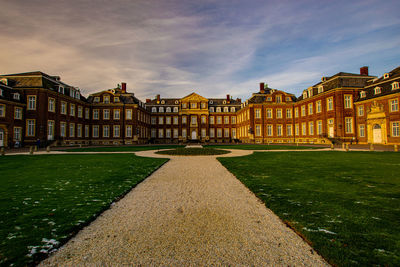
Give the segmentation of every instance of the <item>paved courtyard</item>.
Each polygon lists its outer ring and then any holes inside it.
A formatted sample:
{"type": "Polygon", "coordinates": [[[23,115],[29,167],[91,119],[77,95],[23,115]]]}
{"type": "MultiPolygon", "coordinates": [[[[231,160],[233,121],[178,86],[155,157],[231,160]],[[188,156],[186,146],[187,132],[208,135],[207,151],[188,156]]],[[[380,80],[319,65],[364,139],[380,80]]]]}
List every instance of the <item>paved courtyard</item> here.
{"type": "MultiPolygon", "coordinates": [[[[217,161],[215,156],[174,157],[154,154],[150,151],[135,152],[138,156],[168,157],[172,159],[164,165],[79,233],[57,252],[40,265],[48,265],[154,265],[248,265],[323,266],[327,264],[313,249],[291,230],[226,169],[217,161]]],[[[252,153],[252,151],[237,150],[223,156],[238,156],[252,153]]]]}

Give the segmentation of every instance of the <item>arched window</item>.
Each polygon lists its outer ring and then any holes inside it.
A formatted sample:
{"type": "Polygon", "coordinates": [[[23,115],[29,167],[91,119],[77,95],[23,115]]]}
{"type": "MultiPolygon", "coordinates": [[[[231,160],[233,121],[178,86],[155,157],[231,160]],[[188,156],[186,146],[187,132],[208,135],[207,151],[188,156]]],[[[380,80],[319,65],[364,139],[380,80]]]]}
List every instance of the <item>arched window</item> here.
{"type": "Polygon", "coordinates": [[[174,107],[173,110],[174,112],[178,112],[179,111],[178,107],[174,107]]]}
{"type": "Polygon", "coordinates": [[[216,112],[221,112],[221,107],[217,107],[216,110],[216,112]]]}
{"type": "Polygon", "coordinates": [[[159,107],[159,112],[164,112],[164,107],[159,107]]]}
{"type": "Polygon", "coordinates": [[[166,110],[167,113],[170,113],[171,112],[171,108],[169,107],[167,107],[166,110]]]}
{"type": "Polygon", "coordinates": [[[152,112],[155,112],[153,113],[157,112],[157,108],[156,107],[152,107],[152,112]]]}
{"type": "Polygon", "coordinates": [[[224,107],[224,112],[229,112],[229,108],[228,107],[224,107]]]}
{"type": "Polygon", "coordinates": [[[210,112],[214,112],[214,107],[210,107],[209,110],[210,112]]]}
{"type": "Polygon", "coordinates": [[[230,111],[231,109],[231,112],[235,112],[235,107],[231,107],[230,111]]]}

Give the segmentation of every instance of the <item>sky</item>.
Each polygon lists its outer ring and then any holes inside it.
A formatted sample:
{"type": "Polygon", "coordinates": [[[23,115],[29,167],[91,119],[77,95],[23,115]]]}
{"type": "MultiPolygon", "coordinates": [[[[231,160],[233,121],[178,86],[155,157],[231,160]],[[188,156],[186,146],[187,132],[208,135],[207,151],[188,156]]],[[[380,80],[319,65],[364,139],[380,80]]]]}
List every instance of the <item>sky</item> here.
{"type": "Polygon", "coordinates": [[[143,101],[158,94],[162,97],[183,97],[194,92],[206,97],[224,97],[228,94],[235,98],[247,99],[258,90],[260,82],[265,82],[270,87],[285,91],[299,96],[304,89],[319,82],[322,76],[331,76],[341,71],[358,73],[361,66],[369,66],[369,74],[378,76],[400,66],[400,0],[363,0],[359,1],[307,0],[281,1],[263,0],[133,0],[84,0],[80,1],[48,0],[0,0],[0,73],[5,74],[26,72],[39,70],[48,74],[61,76],[63,82],[81,89],[83,95],[113,88],[121,82],[126,82],[128,91],[133,93],[143,101]]]}

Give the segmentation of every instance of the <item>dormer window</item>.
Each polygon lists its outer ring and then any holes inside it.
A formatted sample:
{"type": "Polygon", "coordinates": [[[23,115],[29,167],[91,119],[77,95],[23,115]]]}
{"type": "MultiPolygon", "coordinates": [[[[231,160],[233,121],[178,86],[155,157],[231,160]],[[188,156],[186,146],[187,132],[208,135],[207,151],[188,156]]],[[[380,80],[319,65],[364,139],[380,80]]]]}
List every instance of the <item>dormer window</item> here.
{"type": "Polygon", "coordinates": [[[18,93],[14,93],[13,95],[13,99],[16,100],[20,100],[20,94],[18,93]]]}
{"type": "Polygon", "coordinates": [[[175,104],[179,104],[179,101],[177,100],[175,100],[175,104]]]}
{"type": "Polygon", "coordinates": [[[325,82],[327,80],[326,77],[322,77],[321,80],[323,82],[325,82]]]}
{"type": "MultiPolygon", "coordinates": [[[[120,101],[119,97],[114,97],[114,102],[120,102],[120,101]]],[[[140,104],[141,104],[141,103],[140,102],[140,104]]]]}
{"type": "Polygon", "coordinates": [[[281,99],[282,100],[280,95],[279,95],[277,96],[276,97],[276,103],[281,103],[281,99]]]}
{"type": "Polygon", "coordinates": [[[213,104],[213,100],[211,100],[210,99],[209,104],[213,104]]]}
{"type": "Polygon", "coordinates": [[[381,87],[375,87],[374,90],[374,94],[376,95],[381,93],[381,87]]]}
{"type": "Polygon", "coordinates": [[[229,112],[229,108],[228,107],[224,107],[224,112],[229,112]]]}
{"type": "Polygon", "coordinates": [[[303,99],[306,99],[307,97],[307,91],[304,91],[303,94],[303,99]]]}
{"type": "Polygon", "coordinates": [[[393,82],[392,85],[392,90],[400,89],[399,88],[399,82],[393,82]]]}
{"type": "Polygon", "coordinates": [[[178,112],[179,111],[178,107],[174,107],[173,110],[174,112],[178,112]]]}
{"type": "Polygon", "coordinates": [[[98,103],[99,101],[100,103],[100,97],[94,97],[94,102],[98,103]]]}
{"type": "Polygon", "coordinates": [[[163,100],[162,99],[161,104],[165,104],[165,100],[163,100]]]}
{"type": "Polygon", "coordinates": [[[313,95],[313,88],[308,88],[308,97],[312,97],[313,95]]]}
{"type": "Polygon", "coordinates": [[[3,91],[4,90],[0,89],[0,96],[3,96],[3,91]]]}
{"type": "Polygon", "coordinates": [[[107,104],[110,103],[110,97],[108,95],[104,95],[106,96],[103,96],[103,103],[107,104]]]}
{"type": "Polygon", "coordinates": [[[71,87],[70,90],[70,97],[75,97],[75,92],[71,87]]]}
{"type": "Polygon", "coordinates": [[[204,109],[206,108],[206,103],[201,103],[201,108],[204,109]]]}
{"type": "Polygon", "coordinates": [[[159,107],[159,112],[164,112],[164,107],[159,107]]]}
{"type": "Polygon", "coordinates": [[[235,107],[231,107],[230,110],[231,112],[235,112],[235,107]]]}
{"type": "Polygon", "coordinates": [[[171,112],[171,108],[169,107],[167,107],[166,110],[167,113],[170,113],[171,112]]]}
{"type": "Polygon", "coordinates": [[[209,110],[210,112],[214,112],[214,107],[210,107],[209,110]]]}
{"type": "Polygon", "coordinates": [[[80,92],[78,91],[77,90],[75,95],[76,99],[80,99],[80,92]]]}
{"type": "Polygon", "coordinates": [[[152,107],[152,112],[155,113],[157,112],[157,108],[156,107],[152,107]]]}
{"type": "Polygon", "coordinates": [[[191,108],[193,109],[197,108],[197,103],[191,103],[191,108]]]}
{"type": "Polygon", "coordinates": [[[60,93],[64,94],[64,87],[63,86],[59,86],[58,91],[60,93]]]}
{"type": "Polygon", "coordinates": [[[360,98],[365,98],[366,96],[366,92],[365,91],[361,91],[360,94],[360,98]]]}
{"type": "Polygon", "coordinates": [[[221,112],[221,107],[217,107],[216,110],[216,112],[221,112]]]}
{"type": "Polygon", "coordinates": [[[291,98],[290,97],[286,97],[286,102],[290,102],[291,100],[291,98]]]}
{"type": "Polygon", "coordinates": [[[223,104],[226,104],[226,100],[223,100],[223,104]]]}
{"type": "Polygon", "coordinates": [[[385,73],[384,75],[384,79],[390,78],[388,77],[390,76],[389,73],[385,73]]]}
{"type": "Polygon", "coordinates": [[[272,97],[267,97],[267,101],[272,101],[272,97]]]}
{"type": "Polygon", "coordinates": [[[318,94],[323,92],[324,90],[323,86],[322,85],[318,87],[318,94]]]}

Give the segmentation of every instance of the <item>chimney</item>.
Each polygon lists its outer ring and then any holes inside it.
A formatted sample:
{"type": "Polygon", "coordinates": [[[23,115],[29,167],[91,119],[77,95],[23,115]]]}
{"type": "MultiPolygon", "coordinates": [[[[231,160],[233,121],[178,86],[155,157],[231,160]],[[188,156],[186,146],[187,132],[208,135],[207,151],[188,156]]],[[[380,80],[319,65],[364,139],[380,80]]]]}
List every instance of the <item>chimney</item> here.
{"type": "Polygon", "coordinates": [[[368,66],[364,66],[360,68],[360,75],[368,76],[369,75],[368,66]]]}
{"type": "Polygon", "coordinates": [[[264,87],[264,83],[262,83],[264,82],[260,83],[260,93],[265,93],[264,87]]]}
{"type": "Polygon", "coordinates": [[[160,101],[160,94],[158,94],[156,95],[157,103],[161,102],[160,101]]]}
{"type": "Polygon", "coordinates": [[[146,99],[146,103],[150,103],[151,101],[151,99],[146,99]]]}
{"type": "Polygon", "coordinates": [[[227,93],[226,98],[227,103],[230,103],[230,95],[228,94],[227,93]]]}
{"type": "Polygon", "coordinates": [[[122,93],[126,93],[126,83],[124,82],[121,83],[122,87],[122,93]]]}

